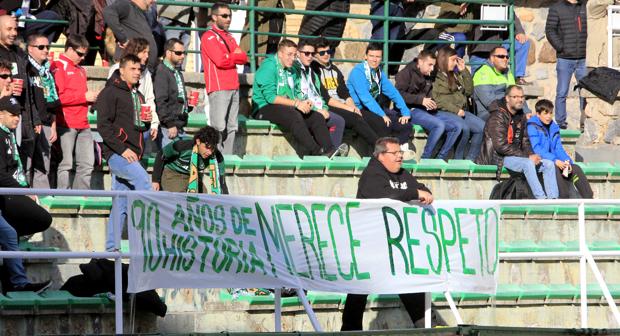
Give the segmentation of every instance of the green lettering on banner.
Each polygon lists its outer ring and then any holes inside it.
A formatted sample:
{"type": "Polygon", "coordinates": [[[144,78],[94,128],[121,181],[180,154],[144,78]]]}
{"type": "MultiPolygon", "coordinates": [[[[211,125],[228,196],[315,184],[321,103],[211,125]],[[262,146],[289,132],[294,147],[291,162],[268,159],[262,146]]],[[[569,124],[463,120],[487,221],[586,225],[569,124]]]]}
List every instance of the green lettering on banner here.
{"type": "Polygon", "coordinates": [[[494,275],[497,269],[498,261],[499,246],[498,241],[498,231],[497,227],[499,222],[499,216],[495,209],[496,208],[488,208],[485,212],[485,249],[487,269],[488,274],[494,275]],[[495,247],[494,256],[493,269],[489,270],[488,268],[490,264],[489,259],[489,255],[488,246],[489,242],[488,237],[489,215],[491,212],[495,219],[494,223],[495,229],[495,247]]]}
{"type": "Polygon", "coordinates": [[[404,232],[403,228],[403,224],[401,220],[397,211],[389,207],[386,206],[382,207],[382,211],[386,233],[386,234],[390,264],[390,267],[392,275],[396,275],[395,264],[394,259],[393,246],[399,250],[402,256],[403,261],[405,266],[405,273],[409,275],[409,265],[407,260],[407,256],[404,249],[401,244],[404,232]],[[395,238],[391,235],[389,222],[387,216],[388,214],[392,215],[396,220],[398,224],[398,234],[395,238]]]}
{"type": "Polygon", "coordinates": [[[439,224],[441,236],[441,240],[446,267],[446,272],[450,273],[451,271],[450,265],[449,256],[447,249],[448,246],[454,246],[456,243],[456,230],[454,221],[451,215],[447,210],[438,207],[437,211],[437,215],[439,220],[439,224]],[[444,222],[441,218],[445,218],[449,221],[452,231],[452,239],[446,239],[446,233],[444,229],[444,222]]]}
{"type": "Polygon", "coordinates": [[[248,226],[250,222],[248,215],[252,215],[252,208],[246,207],[241,207],[241,215],[244,232],[246,235],[255,236],[256,236],[256,232],[255,230],[248,227],[248,226]]]}
{"type": "Polygon", "coordinates": [[[151,203],[148,208],[145,215],[145,205],[141,200],[137,200],[132,203],[131,216],[131,220],[133,224],[137,229],[141,229],[141,239],[143,247],[144,257],[143,272],[149,270],[152,272],[158,268],[162,258],[161,242],[166,236],[160,237],[159,210],[157,203],[151,203]],[[151,224],[151,215],[154,211],[155,215],[154,222],[155,238],[155,243],[151,238],[153,227],[151,224]],[[141,214],[138,226],[135,225],[136,221],[135,217],[136,215],[135,210],[140,208],[140,214],[141,214]],[[157,249],[156,258],[153,247],[154,243],[157,249]]]}
{"type": "Polygon", "coordinates": [[[338,204],[334,204],[329,208],[327,216],[328,222],[328,226],[330,231],[330,235],[332,243],[332,246],[336,262],[340,276],[345,280],[352,280],[354,276],[354,270],[352,262],[349,266],[349,273],[344,273],[338,254],[337,246],[332,224],[332,220],[331,220],[333,212],[337,212],[338,216],[340,220],[340,225],[345,225],[345,222],[343,216],[342,210],[338,204]]]}
{"type": "Polygon", "coordinates": [[[258,256],[256,250],[256,248],[253,242],[249,242],[249,250],[251,258],[251,267],[250,269],[251,273],[255,273],[255,269],[258,267],[259,268],[263,271],[263,275],[267,275],[267,271],[266,271],[264,263],[258,256]]]}
{"type": "Polygon", "coordinates": [[[194,196],[187,196],[186,199],[187,205],[186,203],[187,215],[187,224],[184,228],[184,232],[194,232],[194,227],[199,231],[202,225],[202,218],[200,215],[200,207],[199,203],[200,199],[194,196]]]}
{"type": "MultiPolygon", "coordinates": [[[[185,213],[181,205],[177,203],[173,220],[171,224],[171,228],[174,230],[178,224],[183,224],[185,227],[185,213]]],[[[185,228],[184,229],[186,232],[185,228]]]]}
{"type": "Polygon", "coordinates": [[[267,258],[271,266],[272,275],[277,278],[277,274],[275,265],[271,251],[269,247],[269,242],[273,243],[276,250],[273,252],[279,252],[281,251],[285,259],[289,273],[293,274],[288,258],[285,244],[282,235],[281,225],[279,221],[279,212],[276,205],[271,207],[273,225],[270,227],[269,223],[266,218],[258,202],[255,202],[255,208],[264,247],[267,254],[267,258]],[[270,240],[267,239],[269,236],[270,240]]]}
{"type": "MultiPolygon", "coordinates": [[[[318,251],[320,275],[321,278],[330,281],[336,281],[338,277],[334,274],[329,274],[327,271],[323,254],[323,250],[328,246],[328,240],[321,240],[320,232],[316,217],[316,211],[325,211],[326,205],[316,203],[312,205],[311,209],[313,225],[312,225],[315,233],[318,251]]],[[[327,218],[328,226],[331,232],[331,227],[329,215],[330,212],[328,210],[327,218]]],[[[340,210],[340,206],[337,204],[333,204],[330,210],[335,206],[340,210]]],[[[342,211],[340,211],[341,224],[343,222],[342,217],[342,211]]],[[[337,263],[339,268],[339,260],[336,258],[337,263]]]]}
{"type": "Polygon", "coordinates": [[[182,251],[184,256],[189,255],[189,258],[184,257],[183,259],[182,266],[183,270],[187,272],[191,269],[194,263],[195,259],[195,254],[194,252],[198,244],[198,243],[193,235],[188,235],[185,239],[182,245],[182,251]]]}
{"type": "Polygon", "coordinates": [[[221,224],[221,228],[219,232],[217,233],[221,236],[222,236],[227,232],[227,228],[225,220],[225,210],[223,206],[221,205],[217,205],[214,209],[214,217],[215,221],[220,223],[221,224]]]}
{"type": "Polygon", "coordinates": [[[481,225],[480,218],[483,214],[483,210],[481,209],[470,209],[470,214],[474,215],[475,217],[477,231],[478,245],[479,257],[480,269],[479,274],[484,274],[484,258],[483,247],[482,245],[484,241],[482,238],[481,231],[481,225]]]}
{"type": "Polygon", "coordinates": [[[371,278],[370,273],[366,272],[362,272],[359,270],[355,255],[355,247],[360,247],[361,245],[359,240],[354,239],[353,234],[350,218],[350,210],[354,208],[359,208],[361,202],[346,202],[346,217],[347,227],[349,236],[350,250],[351,248],[352,262],[353,269],[357,280],[367,280],[371,278]]]}
{"type": "Polygon", "coordinates": [[[285,211],[292,211],[292,204],[276,204],[275,206],[277,214],[278,222],[279,223],[278,227],[281,232],[281,236],[283,237],[283,253],[285,258],[285,262],[290,275],[299,275],[307,278],[309,274],[302,272],[297,272],[291,252],[289,243],[296,241],[294,235],[287,235],[284,229],[284,225],[282,219],[281,213],[285,211]]]}
{"type": "Polygon", "coordinates": [[[201,207],[200,212],[203,219],[204,226],[203,224],[204,230],[208,233],[213,233],[216,229],[215,221],[213,215],[211,208],[208,204],[203,204],[201,207]],[[208,221],[206,217],[205,219],[205,215],[208,215],[209,220],[208,221]]]}
{"type": "Polygon", "coordinates": [[[205,267],[207,263],[207,258],[208,254],[211,250],[209,246],[214,240],[215,239],[211,236],[206,235],[202,235],[198,237],[198,240],[203,243],[204,246],[202,255],[201,256],[200,272],[204,272],[205,271],[205,267]]]}
{"type": "Polygon", "coordinates": [[[236,207],[232,206],[231,206],[230,210],[231,220],[233,231],[236,235],[240,235],[243,231],[243,225],[241,215],[239,211],[236,207]]]}
{"type": "Polygon", "coordinates": [[[463,273],[470,275],[476,275],[475,269],[467,267],[466,262],[466,255],[463,246],[469,244],[469,239],[463,236],[461,229],[461,225],[460,216],[468,214],[468,209],[464,208],[454,208],[454,212],[456,219],[457,232],[458,236],[459,244],[459,249],[461,257],[463,273]]]}
{"type": "Polygon", "coordinates": [[[314,236],[313,223],[310,215],[305,207],[301,204],[298,203],[293,205],[296,221],[300,236],[303,250],[306,262],[308,269],[308,274],[302,275],[311,279],[314,279],[312,268],[308,254],[307,246],[309,246],[314,255],[315,258],[319,264],[318,254],[313,244],[314,240],[314,236]],[[305,236],[301,225],[300,212],[304,215],[308,224],[310,230],[310,236],[305,236]]]}
{"type": "Polygon", "coordinates": [[[441,244],[440,237],[435,233],[437,230],[437,222],[435,217],[432,212],[432,208],[428,208],[424,207],[426,208],[422,208],[422,212],[421,216],[422,222],[422,228],[424,232],[432,236],[435,241],[437,249],[437,262],[436,267],[432,260],[431,249],[430,245],[426,245],[426,251],[429,264],[431,269],[434,273],[438,275],[441,273],[442,267],[443,250],[441,244]],[[428,217],[432,222],[432,231],[429,230],[426,225],[427,221],[428,217]]]}
{"type": "Polygon", "coordinates": [[[413,239],[411,235],[412,231],[409,226],[409,214],[418,214],[418,207],[403,207],[404,226],[405,228],[407,243],[409,255],[409,259],[411,274],[429,274],[429,270],[426,268],[421,268],[415,267],[414,255],[413,251],[412,246],[420,246],[420,242],[419,239],[413,239]]]}

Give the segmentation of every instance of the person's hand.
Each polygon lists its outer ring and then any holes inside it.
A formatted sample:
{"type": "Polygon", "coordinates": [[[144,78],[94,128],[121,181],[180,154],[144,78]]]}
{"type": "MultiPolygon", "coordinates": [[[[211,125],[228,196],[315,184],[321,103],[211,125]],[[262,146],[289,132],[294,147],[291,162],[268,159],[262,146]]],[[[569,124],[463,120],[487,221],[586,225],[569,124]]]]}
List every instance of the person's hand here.
{"type": "Polygon", "coordinates": [[[521,33],[517,34],[516,34],[515,38],[519,43],[524,44],[527,40],[527,38],[525,34],[521,33]]]}
{"type": "Polygon", "coordinates": [[[296,108],[300,111],[305,114],[308,114],[311,110],[312,106],[311,101],[309,104],[309,101],[305,100],[307,101],[299,101],[296,108]]]}
{"type": "Polygon", "coordinates": [[[42,126],[43,125],[38,125],[34,127],[34,132],[37,134],[41,134],[42,126]]]}
{"type": "Polygon", "coordinates": [[[57,139],[57,131],[55,126],[54,125],[50,128],[50,132],[49,141],[50,143],[54,143],[57,139]]]}
{"type": "Polygon", "coordinates": [[[329,117],[329,112],[325,110],[321,109],[316,111],[319,112],[326,120],[329,119],[330,115],[329,117]]]}
{"type": "Polygon", "coordinates": [[[427,110],[433,110],[437,109],[437,106],[435,101],[431,98],[424,98],[422,104],[427,110]]]}
{"type": "Polygon", "coordinates": [[[0,98],[3,97],[7,96],[11,96],[12,94],[12,88],[11,84],[7,84],[7,85],[3,87],[0,91],[0,98]]]}
{"type": "Polygon", "coordinates": [[[122,158],[123,157],[130,163],[132,163],[138,161],[138,157],[137,154],[130,149],[126,149],[122,154],[122,158]]]}
{"type": "Polygon", "coordinates": [[[465,111],[461,109],[457,112],[457,114],[458,116],[464,118],[465,116],[465,111]]]}
{"type": "Polygon", "coordinates": [[[434,199],[432,194],[424,190],[418,189],[418,198],[419,202],[425,205],[430,205],[433,201],[434,199]]]}
{"type": "Polygon", "coordinates": [[[160,191],[160,183],[156,182],[152,182],[152,189],[155,191],[160,191]]]}
{"type": "Polygon", "coordinates": [[[125,49],[128,43],[128,41],[127,41],[124,43],[117,42],[117,44],[121,49],[125,49]]]}
{"type": "Polygon", "coordinates": [[[14,96],[21,96],[21,95],[23,88],[23,84],[20,86],[16,84],[13,82],[11,82],[10,85],[11,90],[11,94],[14,96]]]}
{"type": "Polygon", "coordinates": [[[529,120],[531,118],[532,114],[533,113],[527,113],[526,115],[526,119],[529,120]]]}
{"type": "Polygon", "coordinates": [[[569,173],[572,172],[572,166],[569,160],[565,160],[567,161],[564,161],[565,165],[569,172],[569,173]]]}
{"type": "Polygon", "coordinates": [[[177,137],[178,133],[178,132],[177,128],[173,126],[168,129],[168,137],[169,139],[173,139],[177,137]]]}
{"type": "Polygon", "coordinates": [[[556,158],[555,163],[556,167],[557,167],[561,170],[562,170],[566,167],[566,163],[565,161],[557,160],[556,158]]]}
{"type": "Polygon", "coordinates": [[[461,72],[465,70],[465,63],[463,59],[459,57],[456,60],[456,65],[459,72],[461,72]]]}
{"type": "Polygon", "coordinates": [[[30,198],[38,204],[39,204],[39,200],[37,195],[26,195],[30,198]]]}
{"type": "Polygon", "coordinates": [[[460,8],[459,15],[462,16],[466,14],[468,7],[468,3],[462,3],[460,6],[460,8]]]}
{"type": "Polygon", "coordinates": [[[383,116],[383,120],[385,123],[387,127],[389,127],[391,123],[391,119],[387,116],[383,116]]]}
{"type": "Polygon", "coordinates": [[[85,95],[86,101],[89,102],[95,102],[98,96],[99,92],[97,91],[87,91],[85,95]]]}
{"type": "Polygon", "coordinates": [[[538,165],[540,163],[541,159],[540,155],[536,154],[531,154],[530,156],[529,154],[529,159],[536,165],[538,165]]]}
{"type": "Polygon", "coordinates": [[[401,116],[399,119],[399,123],[403,125],[408,123],[410,119],[410,116],[401,116]]]}
{"type": "Polygon", "coordinates": [[[156,140],[158,133],[158,129],[156,128],[151,128],[150,131],[150,136],[152,141],[156,140]]]}

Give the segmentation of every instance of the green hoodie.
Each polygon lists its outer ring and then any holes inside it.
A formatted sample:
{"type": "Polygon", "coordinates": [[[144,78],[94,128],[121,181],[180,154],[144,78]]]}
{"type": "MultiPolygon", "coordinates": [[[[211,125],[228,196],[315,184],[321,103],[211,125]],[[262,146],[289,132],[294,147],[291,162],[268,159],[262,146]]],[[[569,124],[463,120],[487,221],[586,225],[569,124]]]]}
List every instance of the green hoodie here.
{"type": "Polygon", "coordinates": [[[261,108],[269,104],[273,104],[276,96],[282,96],[291,99],[295,99],[294,89],[299,87],[299,78],[295,73],[292,68],[283,68],[279,61],[276,54],[267,57],[256,72],[254,80],[252,97],[253,103],[253,114],[261,108]]]}

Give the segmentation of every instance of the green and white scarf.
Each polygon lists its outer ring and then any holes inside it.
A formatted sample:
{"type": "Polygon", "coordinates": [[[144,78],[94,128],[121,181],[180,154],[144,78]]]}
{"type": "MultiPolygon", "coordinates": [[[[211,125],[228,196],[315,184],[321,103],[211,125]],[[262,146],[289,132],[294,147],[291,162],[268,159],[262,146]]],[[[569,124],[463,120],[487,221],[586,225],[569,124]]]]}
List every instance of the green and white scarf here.
{"type": "Polygon", "coordinates": [[[381,85],[380,83],[381,79],[380,70],[371,69],[366,60],[363,64],[364,65],[365,75],[370,87],[370,93],[375,100],[381,93],[381,85]]]}
{"type": "Polygon", "coordinates": [[[146,127],[145,123],[141,120],[141,106],[143,103],[143,101],[136,87],[132,87],[134,88],[131,88],[131,94],[134,112],[134,123],[137,129],[140,130],[144,129],[146,127]]]}
{"type": "MultiPolygon", "coordinates": [[[[46,60],[41,65],[36,62],[31,56],[28,56],[29,60],[31,64],[38,72],[40,80],[40,84],[43,90],[46,102],[51,103],[59,100],[59,98],[55,84],[54,79],[50,71],[50,63],[46,60]]],[[[37,78],[32,78],[32,83],[38,83],[37,78]]]]}
{"type": "Polygon", "coordinates": [[[312,76],[313,75],[311,70],[307,71],[306,67],[298,60],[300,68],[300,98],[303,100],[310,99],[313,103],[313,110],[319,109],[323,109],[324,107],[323,99],[314,84],[312,76]]]}
{"type": "Polygon", "coordinates": [[[174,73],[175,81],[177,85],[178,94],[177,98],[181,99],[183,103],[182,113],[187,114],[189,110],[188,109],[188,104],[185,89],[184,84],[179,71],[174,67],[166,60],[163,61],[164,66],[174,73]]]}
{"type": "Polygon", "coordinates": [[[18,164],[17,170],[14,172],[13,177],[22,187],[27,187],[28,185],[24,171],[24,169],[20,157],[16,140],[14,133],[5,126],[0,124],[0,128],[10,136],[10,146],[8,154],[13,156],[13,158],[18,164]]]}
{"type": "MultiPolygon", "coordinates": [[[[187,189],[187,193],[198,193],[199,189],[199,162],[200,156],[198,150],[198,145],[193,145],[189,167],[189,177],[187,189]]],[[[221,174],[215,153],[209,158],[209,163],[206,168],[209,178],[210,190],[211,194],[221,194],[220,176],[221,174]]]]}
{"type": "Polygon", "coordinates": [[[281,96],[285,96],[291,99],[295,99],[294,95],[295,89],[295,81],[292,73],[290,69],[284,68],[280,62],[278,56],[274,54],[278,76],[277,90],[276,94],[281,96]]]}

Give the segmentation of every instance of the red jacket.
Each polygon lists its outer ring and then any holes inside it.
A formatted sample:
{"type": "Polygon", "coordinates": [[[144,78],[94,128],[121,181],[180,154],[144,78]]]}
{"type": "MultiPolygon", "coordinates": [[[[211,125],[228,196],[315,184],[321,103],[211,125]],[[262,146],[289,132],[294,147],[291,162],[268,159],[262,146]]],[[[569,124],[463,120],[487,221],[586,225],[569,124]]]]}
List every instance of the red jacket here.
{"type": "Polygon", "coordinates": [[[63,127],[77,129],[85,129],[90,128],[87,115],[89,103],[86,100],[85,94],[88,90],[87,83],[87,76],[84,68],[75,64],[62,53],[59,58],[51,64],[50,68],[55,80],[62,109],[62,113],[57,114],[57,125],[63,127]]]}
{"type": "Polygon", "coordinates": [[[201,56],[204,69],[204,73],[207,93],[223,90],[235,90],[239,88],[239,83],[236,65],[240,64],[244,64],[248,62],[248,58],[245,52],[239,53],[234,53],[238,46],[233,36],[229,33],[212,26],[210,30],[204,33],[201,39],[201,56]]]}

